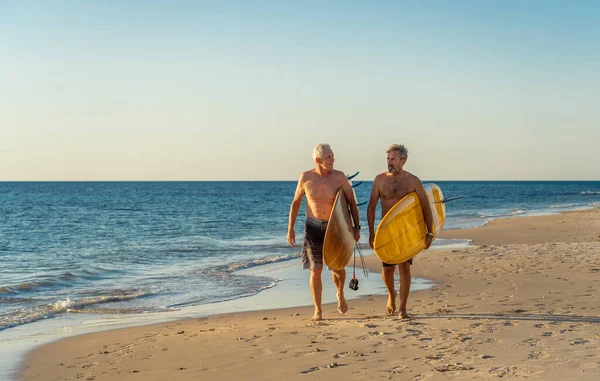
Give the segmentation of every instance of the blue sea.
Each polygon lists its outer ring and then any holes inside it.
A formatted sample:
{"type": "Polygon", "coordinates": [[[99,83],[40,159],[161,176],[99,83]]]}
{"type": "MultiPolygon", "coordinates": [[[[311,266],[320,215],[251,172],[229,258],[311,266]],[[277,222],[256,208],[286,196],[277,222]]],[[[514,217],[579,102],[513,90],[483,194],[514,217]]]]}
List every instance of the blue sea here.
{"type": "MultiPolygon", "coordinates": [[[[62,318],[62,326],[98,316],[164,315],[203,305],[206,311],[222,311],[223,304],[236,310],[236,304],[282,285],[291,279],[298,279],[303,294],[310,295],[300,267],[299,247],[290,248],[286,241],[288,213],[296,182],[0,182],[0,335],[0,341],[12,330],[22,336],[29,326],[62,318]]],[[[465,182],[433,181],[441,187],[446,197],[465,196],[448,204],[445,230],[480,226],[495,218],[525,215],[537,215],[600,207],[600,181],[528,182],[519,181],[493,182],[465,182]]],[[[355,188],[358,202],[368,201],[372,182],[364,181],[355,188]]],[[[304,209],[301,211],[296,225],[297,241],[302,242],[304,209]]],[[[439,239],[434,243],[436,247],[466,244],[466,242],[439,239]]],[[[362,226],[366,226],[366,205],[359,206],[362,226]]],[[[375,281],[366,291],[386,292],[375,281]]],[[[368,232],[365,228],[361,241],[367,243],[368,232]]],[[[311,304],[309,297],[296,303],[311,304]]]]}

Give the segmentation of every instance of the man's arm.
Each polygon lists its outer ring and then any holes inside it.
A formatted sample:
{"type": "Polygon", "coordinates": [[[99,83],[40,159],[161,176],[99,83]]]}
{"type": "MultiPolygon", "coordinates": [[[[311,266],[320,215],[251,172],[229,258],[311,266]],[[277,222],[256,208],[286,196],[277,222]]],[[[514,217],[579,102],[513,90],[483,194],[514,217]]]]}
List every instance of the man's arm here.
{"type": "Polygon", "coordinates": [[[356,242],[360,239],[360,224],[359,213],[354,192],[350,184],[345,175],[341,172],[342,180],[342,189],[350,208],[354,225],[354,236],[356,242]]]}
{"type": "MultiPolygon", "coordinates": [[[[433,217],[432,213],[431,206],[427,197],[426,192],[420,179],[415,176],[412,180],[416,183],[414,188],[418,195],[421,206],[422,206],[425,223],[426,223],[427,231],[433,233],[433,217]]],[[[433,236],[428,234],[426,237],[426,245],[425,249],[428,249],[430,247],[433,240],[433,236]]]]}
{"type": "Polygon", "coordinates": [[[367,213],[367,217],[369,232],[369,246],[373,249],[374,238],[375,236],[375,231],[374,224],[377,204],[379,200],[380,196],[379,187],[379,176],[377,176],[374,181],[372,186],[372,190],[368,206],[367,213]]]}
{"type": "Polygon", "coordinates": [[[290,246],[294,247],[295,243],[295,234],[294,227],[296,219],[300,209],[302,200],[305,194],[304,187],[304,173],[300,176],[295,193],[294,198],[291,204],[289,215],[288,225],[287,240],[290,246]]]}

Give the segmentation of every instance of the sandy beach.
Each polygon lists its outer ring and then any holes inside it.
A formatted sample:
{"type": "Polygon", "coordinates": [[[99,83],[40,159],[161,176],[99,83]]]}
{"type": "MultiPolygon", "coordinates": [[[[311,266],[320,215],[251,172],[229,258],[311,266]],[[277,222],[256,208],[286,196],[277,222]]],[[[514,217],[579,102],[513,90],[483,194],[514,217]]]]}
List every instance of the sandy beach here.
{"type": "MultiPolygon", "coordinates": [[[[95,333],[66,339],[40,347],[28,355],[19,374],[20,380],[302,380],[364,380],[491,379],[600,380],[600,209],[563,214],[495,220],[480,228],[444,231],[441,237],[471,239],[474,246],[450,251],[428,251],[416,257],[412,276],[433,279],[438,285],[430,289],[411,293],[408,308],[414,319],[407,320],[385,315],[386,296],[378,295],[351,301],[349,313],[338,315],[335,304],[324,306],[324,322],[309,322],[313,307],[303,307],[230,314],[95,333]]],[[[380,270],[380,263],[376,257],[367,257],[367,264],[375,277],[380,270]]],[[[330,282],[328,271],[323,281],[330,282]]]]}

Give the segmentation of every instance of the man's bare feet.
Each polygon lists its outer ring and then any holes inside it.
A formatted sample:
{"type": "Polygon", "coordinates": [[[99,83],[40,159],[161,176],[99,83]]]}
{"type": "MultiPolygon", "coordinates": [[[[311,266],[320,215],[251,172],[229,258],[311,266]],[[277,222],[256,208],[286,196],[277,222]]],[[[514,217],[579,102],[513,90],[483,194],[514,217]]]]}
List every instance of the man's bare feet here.
{"type": "Polygon", "coordinates": [[[401,310],[399,314],[399,318],[404,319],[410,319],[413,317],[409,315],[406,310],[401,310]]]}
{"type": "Polygon", "coordinates": [[[342,294],[341,298],[339,294],[338,297],[338,308],[337,308],[341,315],[347,312],[349,308],[344,296],[342,294]]]}
{"type": "Polygon", "coordinates": [[[388,300],[386,308],[386,311],[388,315],[393,315],[396,311],[396,307],[395,302],[397,293],[393,291],[393,295],[388,295],[388,300]]]}
{"type": "Polygon", "coordinates": [[[313,321],[320,321],[324,320],[322,318],[322,313],[321,311],[319,312],[315,312],[314,316],[309,320],[313,321]]]}

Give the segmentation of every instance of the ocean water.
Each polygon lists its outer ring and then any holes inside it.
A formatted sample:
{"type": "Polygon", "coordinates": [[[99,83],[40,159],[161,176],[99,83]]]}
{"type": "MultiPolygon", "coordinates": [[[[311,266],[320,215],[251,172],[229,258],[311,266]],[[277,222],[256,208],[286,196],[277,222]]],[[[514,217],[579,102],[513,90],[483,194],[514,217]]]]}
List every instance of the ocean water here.
{"type": "MultiPolygon", "coordinates": [[[[0,331],[15,329],[38,321],[69,315],[147,314],[178,311],[186,307],[207,305],[238,300],[275,287],[290,274],[277,276],[257,269],[267,266],[292,267],[300,273],[299,247],[291,248],[285,242],[288,212],[296,184],[292,182],[32,182],[10,183],[0,182],[0,331]]],[[[600,206],[600,182],[438,182],[446,197],[465,196],[448,204],[446,229],[480,226],[493,218],[522,215],[545,214],[600,206]]],[[[368,201],[372,183],[366,181],[355,188],[358,202],[368,201]]],[[[301,210],[296,226],[298,242],[302,242],[304,210],[301,210]]],[[[434,244],[439,247],[466,243],[439,239],[434,244]]],[[[366,204],[360,208],[362,226],[366,226],[366,204]]],[[[361,241],[367,242],[368,232],[365,228],[361,241]]]]}

